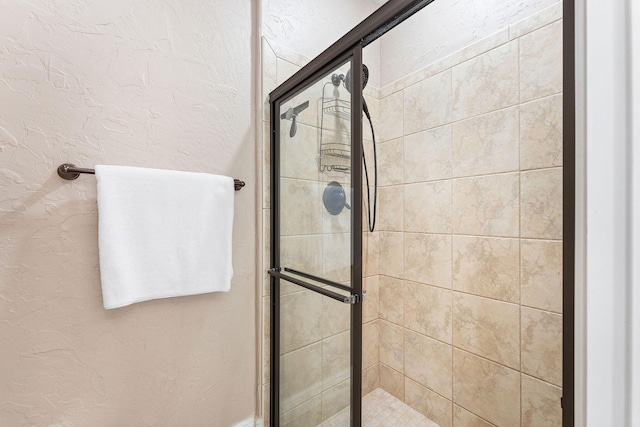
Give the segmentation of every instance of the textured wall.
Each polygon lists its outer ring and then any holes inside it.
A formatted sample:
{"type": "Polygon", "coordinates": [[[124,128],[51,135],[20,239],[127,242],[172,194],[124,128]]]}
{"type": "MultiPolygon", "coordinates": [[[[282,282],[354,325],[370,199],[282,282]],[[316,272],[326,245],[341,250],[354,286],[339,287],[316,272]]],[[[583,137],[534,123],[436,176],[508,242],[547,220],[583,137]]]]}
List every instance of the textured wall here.
{"type": "Polygon", "coordinates": [[[437,0],[427,7],[428,12],[417,14],[389,33],[380,42],[380,54],[382,58],[380,72],[381,88],[450,54],[497,31],[529,16],[557,2],[559,0],[451,0],[447,1],[437,0]]]}
{"type": "Polygon", "coordinates": [[[273,44],[284,46],[310,58],[314,58],[372,13],[379,7],[369,0],[353,0],[349,1],[337,0],[327,0],[320,2],[313,0],[263,0],[262,5],[263,20],[262,27],[264,36],[273,44]]]}
{"type": "Polygon", "coordinates": [[[2,0],[0,4],[0,243],[0,425],[205,425],[226,426],[252,415],[255,409],[255,272],[254,131],[252,123],[252,3],[218,0],[213,2],[179,1],[30,1],[2,0]],[[98,163],[153,167],[226,174],[244,179],[249,185],[237,194],[234,233],[234,276],[231,292],[152,301],[110,311],[103,310],[98,269],[96,179],[86,175],[74,182],[63,181],[54,173],[57,165],[66,161],[89,167],[98,163]]]}

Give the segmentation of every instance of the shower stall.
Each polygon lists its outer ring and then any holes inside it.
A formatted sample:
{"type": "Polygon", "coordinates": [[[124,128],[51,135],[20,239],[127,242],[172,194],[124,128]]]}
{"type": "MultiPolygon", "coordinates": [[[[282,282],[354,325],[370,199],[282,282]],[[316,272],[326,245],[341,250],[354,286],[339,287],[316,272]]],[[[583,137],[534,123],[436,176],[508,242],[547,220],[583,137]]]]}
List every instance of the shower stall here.
{"type": "Polygon", "coordinates": [[[269,181],[265,187],[267,282],[264,291],[265,328],[263,390],[265,417],[274,426],[422,425],[427,426],[521,426],[570,425],[572,402],[570,335],[562,332],[570,323],[571,303],[564,294],[572,285],[562,275],[571,264],[571,242],[563,241],[563,228],[572,226],[572,213],[562,206],[567,193],[567,141],[563,136],[563,106],[574,102],[563,98],[563,3],[551,1],[481,37],[470,27],[445,50],[444,42],[429,50],[428,36],[447,2],[397,0],[389,2],[313,60],[307,62],[289,51],[264,55],[270,47],[263,43],[263,79],[271,65],[277,70],[280,85],[271,92],[264,129],[269,181]]]}

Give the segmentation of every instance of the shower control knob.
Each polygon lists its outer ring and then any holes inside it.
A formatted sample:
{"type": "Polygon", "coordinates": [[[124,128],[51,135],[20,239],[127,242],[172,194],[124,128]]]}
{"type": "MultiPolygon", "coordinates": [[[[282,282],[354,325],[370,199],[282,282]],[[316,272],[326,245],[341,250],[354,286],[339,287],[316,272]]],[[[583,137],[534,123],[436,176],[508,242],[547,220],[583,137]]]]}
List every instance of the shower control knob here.
{"type": "Polygon", "coordinates": [[[327,185],[323,193],[323,203],[328,212],[332,215],[337,215],[341,213],[344,208],[351,209],[351,206],[347,203],[346,194],[341,184],[336,181],[330,181],[327,185]]]}

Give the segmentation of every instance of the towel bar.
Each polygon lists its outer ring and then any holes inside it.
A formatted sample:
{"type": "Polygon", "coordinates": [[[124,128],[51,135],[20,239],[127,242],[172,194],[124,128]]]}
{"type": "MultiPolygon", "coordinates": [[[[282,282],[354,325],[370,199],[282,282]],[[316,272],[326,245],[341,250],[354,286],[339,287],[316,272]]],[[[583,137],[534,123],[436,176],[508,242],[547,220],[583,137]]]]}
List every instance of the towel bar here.
{"type": "MultiPolygon", "coordinates": [[[[75,166],[75,165],[68,163],[64,163],[57,168],[57,172],[60,177],[66,180],[73,180],[78,178],[79,174],[95,174],[95,169],[81,168],[75,166]]],[[[238,179],[234,179],[234,185],[235,191],[239,191],[241,189],[245,186],[245,182],[238,179]]]]}

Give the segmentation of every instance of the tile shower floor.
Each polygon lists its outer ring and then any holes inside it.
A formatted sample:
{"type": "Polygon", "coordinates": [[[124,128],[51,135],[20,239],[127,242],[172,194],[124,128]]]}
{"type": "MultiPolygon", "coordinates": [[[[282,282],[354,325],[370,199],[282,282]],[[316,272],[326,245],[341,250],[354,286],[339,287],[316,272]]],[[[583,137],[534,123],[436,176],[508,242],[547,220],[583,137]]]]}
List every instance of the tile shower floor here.
{"type": "MultiPolygon", "coordinates": [[[[423,415],[380,388],[378,388],[362,398],[362,426],[367,427],[440,427],[436,423],[430,420],[423,415]]],[[[344,410],[319,425],[319,427],[343,427],[349,425],[350,413],[348,407],[344,410]]]]}

